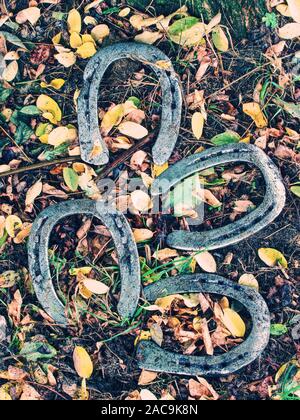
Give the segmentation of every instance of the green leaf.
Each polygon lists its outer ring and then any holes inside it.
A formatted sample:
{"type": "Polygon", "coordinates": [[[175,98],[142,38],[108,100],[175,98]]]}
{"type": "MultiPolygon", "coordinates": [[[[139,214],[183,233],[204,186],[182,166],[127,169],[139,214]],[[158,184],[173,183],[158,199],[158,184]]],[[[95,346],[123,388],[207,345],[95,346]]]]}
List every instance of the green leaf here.
{"type": "Polygon", "coordinates": [[[21,121],[19,121],[16,132],[14,138],[17,144],[22,144],[26,142],[34,133],[34,131],[28,125],[21,121]]]}
{"type": "Polygon", "coordinates": [[[140,107],[141,103],[140,99],[136,97],[132,96],[133,97],[128,98],[128,101],[130,101],[138,108],[140,107]]]}
{"type": "Polygon", "coordinates": [[[38,108],[34,105],[29,105],[31,106],[26,106],[21,109],[20,112],[25,115],[32,116],[37,116],[41,114],[38,108]]]}
{"type": "Polygon", "coordinates": [[[7,41],[11,43],[20,48],[27,50],[26,46],[25,45],[21,40],[20,38],[13,34],[9,32],[5,31],[0,31],[0,36],[3,36],[6,40],[7,41]]]}
{"type": "Polygon", "coordinates": [[[299,198],[300,198],[300,185],[296,185],[291,187],[291,192],[299,198]]]}
{"type": "Polygon", "coordinates": [[[278,337],[284,335],[288,333],[288,329],[285,325],[281,324],[272,324],[271,327],[271,331],[270,331],[272,336],[276,336],[278,337]]]}
{"type": "Polygon", "coordinates": [[[56,349],[47,343],[41,342],[32,342],[30,343],[25,343],[24,346],[20,352],[20,355],[24,357],[27,361],[33,362],[37,362],[39,360],[48,360],[54,358],[57,354],[57,353],[56,349]]]}
{"type": "Polygon", "coordinates": [[[13,93],[13,89],[6,89],[1,86],[0,87],[0,104],[5,103],[7,100],[12,94],[13,93]]]}
{"type": "Polygon", "coordinates": [[[195,17],[190,16],[178,20],[171,25],[168,32],[172,36],[180,35],[183,32],[189,29],[199,22],[199,19],[195,17]]]}
{"type": "Polygon", "coordinates": [[[79,177],[77,173],[71,168],[64,168],[63,173],[64,180],[69,189],[73,192],[76,192],[78,188],[79,182],[79,177]]]}
{"type": "Polygon", "coordinates": [[[217,135],[211,139],[211,142],[216,146],[222,146],[230,144],[237,143],[241,140],[240,136],[236,132],[229,130],[221,134],[217,135]]]}
{"type": "Polygon", "coordinates": [[[265,26],[272,28],[270,29],[275,29],[279,27],[278,22],[277,15],[273,12],[271,13],[266,13],[262,20],[267,25],[265,26]]]}
{"type": "Polygon", "coordinates": [[[171,204],[174,208],[174,213],[175,217],[181,217],[186,216],[192,210],[196,210],[197,206],[201,200],[199,200],[199,190],[201,190],[201,186],[200,181],[198,174],[193,176],[186,179],[175,187],[173,192],[170,194],[171,204]]]}

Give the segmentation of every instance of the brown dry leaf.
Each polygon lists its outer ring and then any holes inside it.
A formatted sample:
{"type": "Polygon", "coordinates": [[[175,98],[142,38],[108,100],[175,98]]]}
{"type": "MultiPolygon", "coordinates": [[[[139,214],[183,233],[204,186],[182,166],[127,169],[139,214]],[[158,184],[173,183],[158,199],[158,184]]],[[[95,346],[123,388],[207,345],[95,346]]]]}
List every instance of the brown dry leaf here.
{"type": "Polygon", "coordinates": [[[91,35],[94,41],[97,42],[102,43],[103,39],[104,39],[109,36],[110,32],[110,31],[109,27],[105,24],[101,24],[94,27],[91,32],[91,35]]]}
{"type": "Polygon", "coordinates": [[[29,384],[25,383],[23,387],[23,392],[20,398],[20,401],[34,401],[43,400],[43,399],[39,393],[31,386],[29,384]]]}
{"type": "Polygon", "coordinates": [[[191,379],[189,381],[189,392],[191,396],[197,399],[202,399],[206,400],[207,399],[218,400],[219,396],[209,383],[204,379],[202,378],[198,378],[197,377],[198,381],[191,379]]]}
{"type": "Polygon", "coordinates": [[[157,400],[156,396],[150,391],[147,389],[142,389],[140,392],[140,396],[141,400],[147,401],[156,400],[157,400]]]}
{"type": "Polygon", "coordinates": [[[217,271],[217,264],[215,259],[212,254],[207,251],[205,251],[194,255],[194,257],[198,264],[205,272],[212,273],[216,273],[217,271]]]}
{"type": "Polygon", "coordinates": [[[87,290],[93,294],[99,295],[103,295],[109,292],[109,287],[103,283],[99,281],[92,279],[84,278],[86,279],[82,280],[82,283],[87,290]]]}
{"type": "Polygon", "coordinates": [[[131,198],[134,208],[140,212],[146,212],[152,208],[153,206],[150,196],[145,192],[141,190],[136,190],[131,193],[131,198]]]}
{"type": "Polygon", "coordinates": [[[147,153],[143,151],[140,150],[133,154],[133,155],[130,161],[130,165],[133,170],[137,170],[141,169],[143,164],[144,164],[145,160],[147,157],[147,153]]]}
{"type": "Polygon", "coordinates": [[[16,22],[20,24],[22,24],[28,21],[34,26],[37,22],[39,19],[41,15],[41,12],[39,8],[37,7],[29,7],[29,8],[21,10],[17,15],[16,18],[16,22]]]}
{"type": "Polygon", "coordinates": [[[142,370],[142,372],[139,378],[138,385],[143,386],[147,385],[151,383],[157,378],[158,374],[157,372],[148,371],[146,370],[142,370]]]}
{"type": "Polygon", "coordinates": [[[170,295],[165,297],[157,299],[155,303],[155,305],[164,311],[169,310],[174,300],[182,297],[179,295],[170,295]]]}
{"type": "Polygon", "coordinates": [[[138,42],[147,44],[152,45],[156,42],[163,37],[163,34],[159,32],[155,32],[145,31],[140,34],[135,36],[135,41],[138,42]]]}
{"type": "Polygon", "coordinates": [[[278,33],[280,38],[288,40],[291,40],[300,37],[300,23],[291,23],[287,24],[283,27],[279,29],[278,33]]]}
{"type": "Polygon", "coordinates": [[[71,67],[72,66],[76,63],[76,56],[73,52],[69,51],[70,52],[62,52],[58,54],[54,55],[55,59],[62,65],[67,68],[71,67]]]}
{"type": "Polygon", "coordinates": [[[245,274],[240,277],[239,282],[240,285],[248,287],[253,288],[258,291],[259,291],[259,284],[257,280],[253,274],[245,274]]]}
{"type": "Polygon", "coordinates": [[[31,213],[33,209],[33,205],[37,197],[42,193],[43,185],[41,181],[37,181],[34,185],[31,186],[27,192],[26,197],[25,204],[26,208],[25,211],[29,213],[31,213]]]}
{"type": "Polygon", "coordinates": [[[243,112],[252,118],[258,128],[263,128],[267,127],[268,123],[268,121],[266,117],[263,113],[259,104],[254,102],[250,103],[243,104],[243,112]]]}
{"type": "Polygon", "coordinates": [[[137,244],[138,243],[139,243],[147,241],[152,239],[154,235],[153,232],[148,229],[134,229],[133,232],[134,238],[137,244]]]}
{"type": "Polygon", "coordinates": [[[192,130],[195,137],[199,141],[202,136],[204,127],[205,119],[201,112],[197,112],[193,114],[192,121],[192,130]]]}
{"type": "Polygon", "coordinates": [[[276,5],[276,10],[282,15],[286,17],[292,17],[291,14],[289,7],[287,4],[282,3],[277,6],[276,5]]]}
{"type": "Polygon", "coordinates": [[[19,71],[19,66],[17,61],[12,61],[5,69],[2,74],[2,78],[7,82],[12,82],[16,77],[19,71]]]}
{"type": "Polygon", "coordinates": [[[213,17],[211,21],[206,25],[206,34],[209,34],[212,30],[214,28],[220,24],[222,19],[222,15],[223,14],[219,13],[217,15],[213,17]]]}
{"type": "Polygon", "coordinates": [[[214,355],[214,350],[211,338],[209,331],[208,324],[207,320],[204,318],[203,320],[202,318],[201,327],[202,335],[205,348],[207,355],[212,356],[214,355]]]}
{"type": "Polygon", "coordinates": [[[9,366],[8,370],[4,372],[2,371],[0,371],[0,378],[5,380],[17,382],[23,382],[29,375],[23,370],[14,366],[9,366]]]}
{"type": "Polygon", "coordinates": [[[48,184],[44,184],[43,187],[43,193],[48,195],[52,195],[52,196],[63,199],[68,199],[68,193],[67,195],[64,191],[56,189],[55,187],[48,184]]]}
{"type": "Polygon", "coordinates": [[[16,327],[20,324],[21,318],[21,307],[23,302],[21,294],[19,290],[17,290],[14,295],[14,297],[11,303],[9,304],[8,305],[8,314],[11,318],[13,322],[16,327]]]}
{"type": "Polygon", "coordinates": [[[173,249],[166,248],[161,250],[156,251],[153,255],[153,259],[154,258],[159,261],[165,261],[163,260],[179,257],[179,255],[177,251],[173,249]]]}
{"type": "Polygon", "coordinates": [[[210,57],[206,56],[204,56],[202,60],[199,68],[196,74],[195,78],[197,82],[200,82],[208,69],[209,68],[211,64],[211,61],[210,57]]]}
{"type": "Polygon", "coordinates": [[[291,17],[293,18],[295,22],[300,23],[300,0],[286,0],[291,17]]]}
{"type": "Polygon", "coordinates": [[[159,346],[161,347],[161,346],[163,342],[163,333],[162,329],[159,324],[156,323],[151,326],[150,331],[152,340],[159,346]]]}
{"type": "Polygon", "coordinates": [[[119,125],[118,130],[124,135],[132,138],[136,140],[140,140],[144,138],[148,135],[148,131],[146,128],[139,124],[130,121],[126,121],[119,125]]]}

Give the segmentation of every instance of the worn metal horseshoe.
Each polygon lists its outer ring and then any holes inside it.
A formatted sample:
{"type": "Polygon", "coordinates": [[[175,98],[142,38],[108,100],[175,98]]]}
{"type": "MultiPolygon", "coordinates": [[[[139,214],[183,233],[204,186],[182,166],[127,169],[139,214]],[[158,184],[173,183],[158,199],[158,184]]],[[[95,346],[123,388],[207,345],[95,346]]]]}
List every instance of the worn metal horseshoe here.
{"type": "Polygon", "coordinates": [[[270,314],[266,304],[260,294],[253,289],[235,284],[219,276],[206,274],[197,274],[174,277],[159,281],[145,288],[144,292],[146,298],[149,302],[153,302],[158,298],[174,294],[193,293],[208,293],[226,296],[239,302],[247,309],[251,317],[253,328],[248,338],[242,344],[225,354],[218,356],[190,356],[169,352],[161,348],[152,341],[141,341],[138,347],[137,355],[139,367],[150,371],[163,372],[182,375],[203,376],[212,376],[227,375],[238,371],[251,363],[258,358],[268,345],[270,334],[270,314]]]}
{"type": "Polygon", "coordinates": [[[132,59],[143,63],[150,66],[159,78],[162,91],[162,104],[161,127],[157,140],[153,148],[153,160],[157,165],[161,165],[168,161],[172,153],[178,138],[181,120],[182,106],[182,95],[180,86],[170,59],[161,51],[157,48],[149,45],[131,42],[133,43],[119,43],[102,49],[91,59],[86,68],[84,74],[84,84],[78,102],[78,116],[79,134],[82,159],[89,164],[98,165],[103,165],[107,163],[109,159],[109,151],[102,137],[99,129],[98,112],[98,93],[101,81],[105,72],[112,63],[118,60],[125,59],[132,59]],[[158,66],[159,61],[164,62],[164,66],[168,69],[167,71],[158,66]]]}
{"type": "Polygon", "coordinates": [[[230,225],[209,231],[201,232],[195,232],[177,231],[170,234],[167,239],[168,245],[171,247],[183,250],[194,251],[205,249],[212,250],[229,246],[237,243],[257,233],[275,220],[280,214],[284,207],[286,199],[286,194],[284,185],[279,170],[272,161],[262,150],[255,146],[244,144],[236,144],[210,149],[201,153],[193,155],[182,160],[167,170],[159,177],[154,182],[152,186],[152,194],[155,196],[166,193],[175,185],[184,179],[196,173],[207,169],[213,167],[233,162],[245,162],[256,165],[261,171],[264,177],[266,185],[266,194],[263,203],[255,210],[240,220],[230,225]]]}
{"type": "Polygon", "coordinates": [[[109,230],[115,243],[117,253],[119,260],[121,280],[121,295],[118,310],[119,314],[124,318],[128,318],[133,316],[137,307],[141,289],[139,256],[132,232],[126,218],[120,213],[114,209],[109,207],[104,203],[99,201],[83,200],[75,200],[51,206],[39,214],[33,225],[29,240],[28,252],[29,256],[29,268],[37,298],[45,310],[57,324],[64,326],[68,326],[68,320],[65,313],[65,308],[61,301],[57,295],[52,281],[48,257],[48,251],[50,236],[53,229],[58,222],[66,217],[77,214],[87,214],[100,219],[109,230]]]}

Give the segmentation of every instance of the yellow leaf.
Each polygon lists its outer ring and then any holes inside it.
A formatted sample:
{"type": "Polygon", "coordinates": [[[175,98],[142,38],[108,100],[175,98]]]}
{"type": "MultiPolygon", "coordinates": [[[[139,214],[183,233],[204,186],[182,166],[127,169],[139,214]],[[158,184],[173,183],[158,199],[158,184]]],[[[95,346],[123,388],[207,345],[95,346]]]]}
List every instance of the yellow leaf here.
{"type": "Polygon", "coordinates": [[[295,22],[300,23],[300,0],[287,0],[287,2],[291,16],[294,20],[295,22]]]}
{"type": "Polygon", "coordinates": [[[247,103],[243,105],[243,112],[254,120],[255,123],[258,128],[263,128],[267,127],[268,123],[268,121],[266,117],[263,113],[259,104],[255,102],[251,102],[253,103],[247,103]]]}
{"type": "Polygon", "coordinates": [[[93,38],[90,34],[86,34],[82,35],[82,42],[83,44],[88,42],[92,42],[95,46],[95,42],[93,38]]]}
{"type": "Polygon", "coordinates": [[[56,90],[60,90],[65,84],[66,83],[64,79],[54,79],[48,84],[44,82],[41,82],[41,87],[44,88],[54,88],[56,90]]]}
{"type": "Polygon", "coordinates": [[[37,22],[39,19],[41,15],[41,12],[39,8],[37,7],[29,7],[29,8],[21,10],[17,15],[16,18],[16,22],[20,24],[22,24],[28,21],[34,26],[37,22]]]}
{"type": "Polygon", "coordinates": [[[84,12],[86,13],[93,8],[97,7],[103,0],[96,0],[94,1],[85,7],[84,12]]]}
{"type": "Polygon", "coordinates": [[[210,273],[216,273],[217,271],[217,264],[215,259],[212,254],[206,251],[194,255],[194,257],[198,264],[202,269],[204,271],[210,273]]]}
{"type": "Polygon", "coordinates": [[[179,255],[177,251],[173,249],[166,248],[161,250],[156,251],[153,255],[153,258],[157,259],[159,261],[164,261],[164,260],[178,257],[179,255]]]}
{"type": "Polygon", "coordinates": [[[288,268],[288,263],[286,259],[283,254],[279,251],[275,249],[271,248],[260,248],[258,252],[260,258],[267,266],[272,267],[278,267],[278,266],[282,267],[286,269],[288,268]]]}
{"type": "Polygon", "coordinates": [[[85,43],[77,49],[77,53],[82,59],[86,59],[91,57],[95,55],[97,51],[93,42],[87,42],[85,43]]]}
{"type": "Polygon", "coordinates": [[[123,123],[118,127],[118,128],[120,132],[124,135],[132,138],[138,140],[142,139],[148,135],[148,130],[144,127],[134,122],[127,121],[123,123]]]}
{"type": "Polygon", "coordinates": [[[103,283],[99,281],[92,279],[87,279],[89,278],[82,280],[82,283],[87,290],[94,294],[99,295],[103,295],[109,292],[109,287],[103,283]]]}
{"type": "Polygon", "coordinates": [[[92,376],[93,372],[93,364],[89,355],[87,352],[83,347],[77,346],[74,350],[73,356],[74,366],[77,373],[82,379],[88,379],[92,376]]]}
{"type": "Polygon", "coordinates": [[[51,132],[48,137],[48,144],[53,145],[51,146],[57,147],[64,143],[66,143],[69,139],[69,129],[66,127],[60,127],[56,128],[52,131],[51,132]]]}
{"type": "Polygon", "coordinates": [[[300,37],[300,23],[289,23],[279,29],[279,36],[280,38],[289,40],[294,39],[300,37]]]}
{"type": "Polygon", "coordinates": [[[173,35],[174,34],[169,34],[170,39],[177,44],[178,44],[185,47],[191,47],[200,44],[203,40],[206,31],[206,27],[204,23],[200,22],[193,26],[189,29],[184,31],[181,33],[173,35]]]}
{"type": "Polygon", "coordinates": [[[92,269],[92,267],[82,267],[78,268],[73,268],[69,270],[69,274],[72,276],[76,276],[80,274],[85,275],[89,275],[91,273],[92,269]]]}
{"type": "Polygon", "coordinates": [[[22,228],[20,232],[18,233],[14,239],[14,243],[16,244],[20,244],[24,242],[24,241],[30,234],[32,228],[32,224],[30,223],[24,223],[22,228]]]}
{"type": "Polygon", "coordinates": [[[130,24],[135,28],[133,29],[141,30],[142,28],[142,24],[144,20],[142,16],[140,15],[133,15],[130,19],[130,24]]]}
{"type": "Polygon", "coordinates": [[[229,308],[225,308],[223,311],[222,319],[222,322],[228,331],[235,337],[242,338],[245,336],[246,332],[246,326],[244,322],[238,313],[233,310],[229,308]]]}
{"type": "Polygon", "coordinates": [[[137,42],[143,43],[151,45],[153,44],[163,37],[163,34],[159,32],[155,32],[145,31],[140,34],[136,35],[134,39],[137,42]]]}
{"type": "Polygon", "coordinates": [[[12,82],[16,77],[18,73],[19,69],[18,62],[16,61],[12,61],[5,69],[3,72],[2,77],[4,80],[8,82],[12,82]]]}
{"type": "Polygon", "coordinates": [[[202,136],[204,127],[205,119],[201,112],[197,112],[193,114],[192,121],[192,129],[193,133],[197,140],[201,140],[200,139],[202,136]]]}
{"type": "Polygon", "coordinates": [[[119,104],[110,109],[108,112],[106,112],[101,123],[101,131],[102,129],[104,135],[107,135],[111,131],[113,127],[118,126],[121,122],[125,114],[124,106],[123,104],[119,104]]]}
{"type": "Polygon", "coordinates": [[[84,23],[87,25],[97,26],[95,25],[97,25],[97,21],[94,17],[90,16],[86,16],[84,19],[84,23]]]}
{"type": "Polygon", "coordinates": [[[136,243],[140,243],[152,239],[154,235],[153,232],[148,229],[135,229],[134,228],[133,233],[136,243]]]}
{"type": "Polygon", "coordinates": [[[83,43],[82,39],[79,33],[75,32],[73,32],[70,37],[70,46],[74,49],[76,49],[80,47],[83,43]]]}
{"type": "Polygon", "coordinates": [[[52,42],[55,46],[56,45],[60,44],[62,36],[62,32],[59,33],[52,38],[52,42]]]}
{"type": "Polygon", "coordinates": [[[128,16],[130,14],[131,10],[128,6],[127,8],[122,9],[119,13],[118,16],[123,18],[128,16]]]}
{"type": "Polygon", "coordinates": [[[10,270],[3,272],[0,276],[0,288],[10,288],[15,286],[17,282],[18,282],[22,279],[21,278],[19,273],[15,271],[10,270]]]}
{"type": "Polygon", "coordinates": [[[23,224],[21,220],[18,216],[12,215],[11,215],[7,217],[5,223],[5,228],[7,232],[8,235],[12,238],[16,237],[15,236],[16,231],[22,228],[23,224]]]}
{"type": "Polygon", "coordinates": [[[229,42],[227,37],[224,31],[221,26],[218,26],[213,30],[212,35],[212,39],[215,46],[219,51],[223,52],[227,52],[229,48],[229,42]]]}
{"type": "Polygon", "coordinates": [[[0,401],[12,401],[12,399],[8,392],[2,387],[0,389],[0,401]]]}
{"type": "Polygon", "coordinates": [[[91,32],[91,35],[95,42],[102,42],[104,38],[105,38],[110,35],[110,30],[108,26],[105,24],[102,24],[95,26],[91,32]]]}
{"type": "Polygon", "coordinates": [[[68,21],[68,28],[71,35],[73,32],[77,32],[78,34],[81,32],[82,22],[80,13],[75,9],[72,9],[69,13],[67,23],[68,21]]]}
{"type": "MultiPolygon", "coordinates": [[[[167,170],[169,166],[168,162],[167,162],[163,165],[158,165],[154,164],[152,168],[152,177],[155,178],[159,177],[159,176],[167,170]]],[[[152,181],[153,183],[153,180],[152,181]]]]}
{"type": "Polygon", "coordinates": [[[240,285],[248,287],[253,288],[258,291],[259,291],[259,284],[257,280],[254,275],[250,274],[245,274],[240,277],[239,282],[240,285]]]}
{"type": "Polygon", "coordinates": [[[56,124],[61,121],[62,117],[62,113],[60,108],[56,101],[54,100],[50,97],[46,95],[40,95],[37,101],[37,105],[38,109],[42,111],[44,113],[43,115],[46,119],[50,120],[51,123],[56,124]]]}
{"type": "Polygon", "coordinates": [[[72,66],[76,63],[76,55],[72,52],[64,52],[57,54],[54,56],[57,61],[65,67],[68,68],[72,66]]]}
{"type": "Polygon", "coordinates": [[[34,204],[35,199],[40,195],[42,191],[43,185],[41,181],[37,181],[34,185],[31,186],[27,192],[25,202],[26,208],[27,210],[29,206],[30,208],[32,204],[34,204]]]}

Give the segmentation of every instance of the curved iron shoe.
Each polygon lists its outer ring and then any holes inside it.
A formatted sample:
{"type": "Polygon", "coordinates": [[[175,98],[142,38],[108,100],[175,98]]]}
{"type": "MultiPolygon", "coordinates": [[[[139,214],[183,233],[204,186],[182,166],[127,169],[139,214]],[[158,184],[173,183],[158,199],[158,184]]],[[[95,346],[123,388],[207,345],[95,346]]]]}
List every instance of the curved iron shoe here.
{"type": "Polygon", "coordinates": [[[164,53],[154,46],[131,42],[133,43],[120,43],[101,49],[90,61],[85,69],[84,78],[84,84],[78,102],[78,120],[82,159],[89,164],[98,165],[103,165],[107,163],[109,159],[109,151],[102,137],[99,129],[98,112],[98,93],[101,81],[105,72],[112,63],[118,60],[125,59],[131,59],[142,62],[147,65],[149,65],[159,78],[162,91],[162,105],[161,128],[156,143],[153,148],[153,157],[154,161],[157,165],[161,165],[167,162],[172,153],[178,138],[181,120],[182,106],[182,95],[179,83],[170,60],[164,53]],[[166,71],[156,64],[161,61],[166,62],[168,70],[166,71]],[[97,146],[99,153],[94,153],[97,146]]]}
{"type": "Polygon", "coordinates": [[[152,193],[154,196],[167,193],[172,187],[184,179],[196,173],[207,169],[213,167],[233,162],[245,162],[256,165],[261,171],[264,177],[266,185],[266,194],[263,203],[256,209],[240,220],[230,225],[209,231],[201,232],[195,232],[177,231],[170,234],[167,239],[168,245],[171,247],[183,250],[194,251],[205,249],[212,250],[221,248],[235,244],[257,233],[275,220],[280,214],[284,207],[286,199],[286,194],[284,185],[279,170],[272,161],[262,150],[255,146],[244,144],[235,144],[211,149],[184,159],[168,169],[159,177],[154,182],[152,186],[152,193]]]}
{"type": "Polygon", "coordinates": [[[145,288],[145,297],[149,302],[153,302],[158,298],[174,294],[191,293],[205,293],[216,294],[226,296],[239,302],[247,309],[252,319],[253,328],[248,338],[242,344],[225,354],[218,356],[190,356],[173,353],[162,349],[152,341],[141,341],[138,347],[137,354],[139,367],[150,371],[163,372],[182,375],[203,376],[212,376],[227,375],[235,372],[243,368],[251,363],[258,358],[268,345],[270,334],[270,314],[266,304],[260,294],[253,289],[235,284],[219,276],[206,274],[197,274],[174,277],[164,280],[158,282],[145,288]]]}
{"type": "Polygon", "coordinates": [[[124,318],[128,318],[133,316],[137,307],[141,289],[139,256],[132,232],[126,219],[122,214],[99,201],[83,200],[76,200],[59,204],[49,207],[38,216],[33,225],[29,240],[29,268],[37,298],[45,310],[57,324],[64,326],[68,326],[68,322],[65,312],[65,308],[56,293],[52,280],[48,257],[48,251],[50,236],[53,229],[58,222],[66,217],[77,214],[88,214],[101,220],[109,230],[115,243],[116,250],[118,254],[119,260],[121,280],[121,295],[118,310],[119,314],[124,318]]]}

